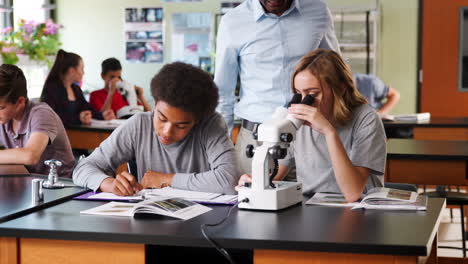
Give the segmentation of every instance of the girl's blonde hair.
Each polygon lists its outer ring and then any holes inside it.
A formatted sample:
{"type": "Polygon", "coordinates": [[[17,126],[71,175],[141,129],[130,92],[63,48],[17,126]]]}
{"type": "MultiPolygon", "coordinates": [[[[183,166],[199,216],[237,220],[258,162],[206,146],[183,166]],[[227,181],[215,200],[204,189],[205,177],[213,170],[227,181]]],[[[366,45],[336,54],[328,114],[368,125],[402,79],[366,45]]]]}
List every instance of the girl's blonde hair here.
{"type": "Polygon", "coordinates": [[[330,101],[333,102],[331,117],[334,124],[340,126],[352,119],[352,112],[355,107],[368,103],[366,99],[357,89],[354,82],[351,70],[348,64],[345,63],[339,54],[331,50],[317,49],[302,57],[295,69],[291,79],[293,92],[295,92],[294,81],[297,74],[305,70],[306,70],[315,76],[319,82],[322,89],[330,89],[332,97],[330,101]]]}

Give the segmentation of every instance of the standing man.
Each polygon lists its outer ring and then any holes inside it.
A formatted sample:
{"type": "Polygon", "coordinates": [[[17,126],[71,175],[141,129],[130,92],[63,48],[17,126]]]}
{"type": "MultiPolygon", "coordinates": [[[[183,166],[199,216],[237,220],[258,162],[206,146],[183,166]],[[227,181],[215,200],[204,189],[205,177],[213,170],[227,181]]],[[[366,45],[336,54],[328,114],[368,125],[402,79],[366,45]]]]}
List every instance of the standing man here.
{"type": "Polygon", "coordinates": [[[335,35],[331,15],[325,3],[320,0],[245,0],[243,3],[223,16],[220,25],[217,39],[215,81],[219,88],[220,98],[218,109],[225,119],[231,132],[233,125],[234,114],[242,119],[242,126],[236,141],[236,151],[240,159],[242,173],[251,173],[251,161],[245,157],[245,147],[249,144],[257,145],[252,135],[258,125],[269,118],[277,107],[286,105],[292,96],[291,83],[291,75],[296,64],[302,56],[317,48],[332,49],[339,52],[338,42],[335,35]],[[240,77],[240,100],[236,103],[235,89],[238,76],[240,77]]]}

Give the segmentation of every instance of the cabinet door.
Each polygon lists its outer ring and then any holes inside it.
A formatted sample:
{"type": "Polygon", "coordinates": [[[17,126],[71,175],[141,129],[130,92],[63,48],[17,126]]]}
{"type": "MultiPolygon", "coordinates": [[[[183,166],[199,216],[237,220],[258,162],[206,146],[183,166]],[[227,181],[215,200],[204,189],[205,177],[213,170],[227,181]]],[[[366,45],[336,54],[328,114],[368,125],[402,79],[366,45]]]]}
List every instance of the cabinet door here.
{"type": "Polygon", "coordinates": [[[423,73],[420,94],[420,112],[430,112],[432,116],[447,117],[464,117],[468,116],[468,92],[460,92],[458,89],[459,44],[460,20],[460,7],[468,7],[468,0],[452,0],[448,1],[434,0],[422,0],[422,41],[421,62],[423,73]]]}

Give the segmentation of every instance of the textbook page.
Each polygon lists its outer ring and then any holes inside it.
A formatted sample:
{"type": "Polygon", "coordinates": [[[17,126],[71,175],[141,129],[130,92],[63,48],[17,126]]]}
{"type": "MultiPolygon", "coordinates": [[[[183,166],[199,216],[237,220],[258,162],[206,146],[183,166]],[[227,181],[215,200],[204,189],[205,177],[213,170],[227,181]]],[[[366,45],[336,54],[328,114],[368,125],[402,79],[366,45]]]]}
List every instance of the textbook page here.
{"type": "Polygon", "coordinates": [[[133,216],[133,209],[136,204],[119,202],[110,202],[103,205],[97,207],[82,211],[80,211],[80,214],[101,215],[116,216],[133,216]]]}
{"type": "Polygon", "coordinates": [[[396,210],[426,210],[427,201],[427,197],[424,195],[419,195],[418,193],[404,190],[385,188],[380,187],[371,189],[368,195],[362,199],[362,201],[356,206],[352,209],[357,209],[361,208],[366,209],[373,209],[396,210]]]}
{"type": "Polygon", "coordinates": [[[180,219],[187,220],[212,210],[212,209],[203,205],[190,201],[178,198],[159,197],[157,198],[149,199],[136,204],[130,203],[114,202],[110,202],[100,206],[79,212],[82,214],[98,215],[117,216],[133,216],[136,214],[152,214],[163,215],[180,219]]]}

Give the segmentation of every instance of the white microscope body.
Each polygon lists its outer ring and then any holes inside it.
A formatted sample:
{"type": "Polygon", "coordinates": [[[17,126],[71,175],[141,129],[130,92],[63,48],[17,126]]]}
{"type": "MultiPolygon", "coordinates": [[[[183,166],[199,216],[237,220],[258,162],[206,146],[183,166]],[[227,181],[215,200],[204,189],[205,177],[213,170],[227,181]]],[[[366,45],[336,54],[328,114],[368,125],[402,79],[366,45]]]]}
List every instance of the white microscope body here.
{"type": "MultiPolygon", "coordinates": [[[[303,198],[302,193],[302,184],[297,182],[277,181],[270,183],[270,176],[276,165],[274,160],[284,158],[287,152],[287,149],[296,136],[296,132],[304,121],[296,119],[289,115],[286,108],[282,107],[278,107],[270,120],[263,123],[258,126],[258,141],[263,144],[256,148],[253,155],[252,168],[252,181],[251,186],[245,186],[240,188],[238,194],[238,201],[248,198],[248,202],[243,202],[239,204],[239,208],[261,210],[279,210],[296,204],[302,202],[303,198]]],[[[251,151],[253,146],[247,152],[251,151]]]]}
{"type": "Polygon", "coordinates": [[[138,105],[138,99],[134,85],[126,81],[121,81],[117,83],[117,88],[123,97],[124,95],[129,105],[124,107],[123,107],[117,111],[117,118],[127,118],[136,113],[144,111],[143,110],[143,106],[138,105]]]}

